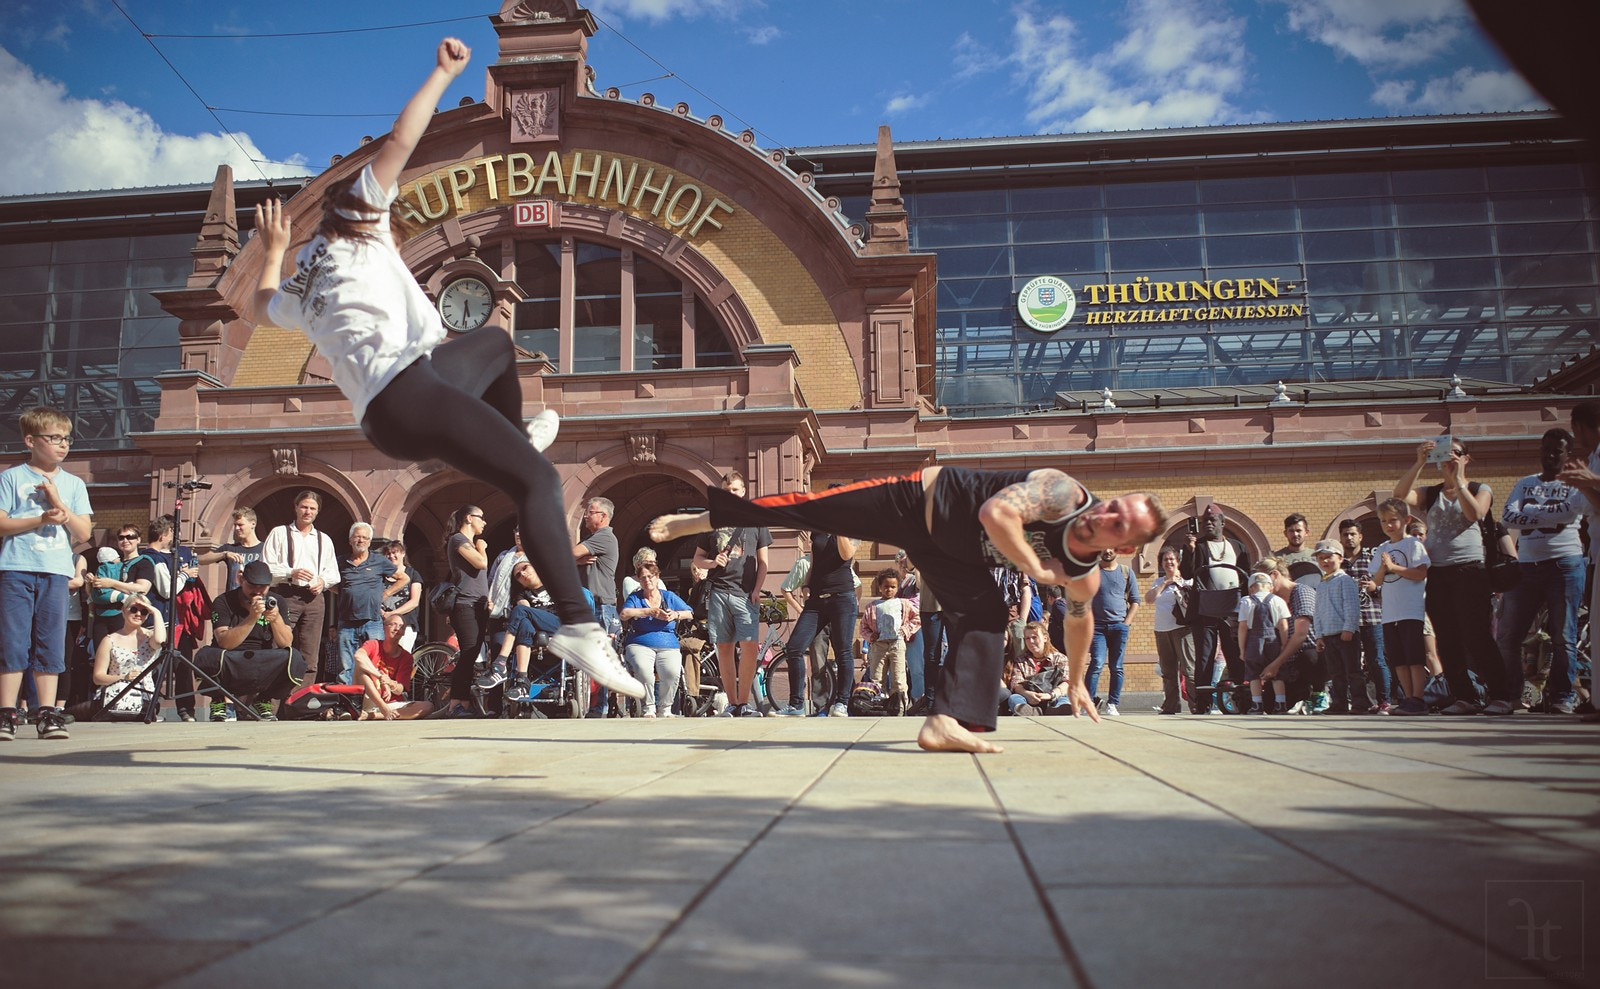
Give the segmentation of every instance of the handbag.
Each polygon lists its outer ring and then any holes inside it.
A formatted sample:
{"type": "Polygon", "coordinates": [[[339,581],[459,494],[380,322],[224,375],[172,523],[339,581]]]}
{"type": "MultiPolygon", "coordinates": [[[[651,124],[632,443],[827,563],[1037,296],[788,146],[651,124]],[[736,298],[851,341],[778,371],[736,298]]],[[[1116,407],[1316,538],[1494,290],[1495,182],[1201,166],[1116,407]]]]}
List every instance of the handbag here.
{"type": "Polygon", "coordinates": [[[1250,576],[1241,568],[1233,564],[1213,563],[1207,565],[1206,569],[1213,567],[1226,567],[1235,571],[1240,575],[1240,586],[1233,588],[1200,588],[1199,567],[1197,563],[1195,578],[1188,587],[1183,589],[1183,622],[1194,625],[1230,620],[1235,616],[1240,599],[1250,576]]]}
{"type": "Polygon", "coordinates": [[[1516,556],[1503,553],[1501,549],[1501,540],[1506,534],[1504,527],[1497,521],[1486,515],[1478,521],[1483,540],[1485,568],[1492,593],[1502,593],[1513,589],[1519,585],[1521,574],[1520,563],[1516,556]]]}
{"type": "Polygon", "coordinates": [[[434,588],[429,594],[429,606],[442,613],[449,614],[453,609],[459,594],[459,587],[452,583],[442,583],[434,588]]]}
{"type": "Polygon", "coordinates": [[[1051,694],[1065,680],[1067,673],[1066,667],[1058,664],[1052,663],[1044,667],[1024,681],[1025,685],[1030,689],[1042,693],[1051,694]]]}

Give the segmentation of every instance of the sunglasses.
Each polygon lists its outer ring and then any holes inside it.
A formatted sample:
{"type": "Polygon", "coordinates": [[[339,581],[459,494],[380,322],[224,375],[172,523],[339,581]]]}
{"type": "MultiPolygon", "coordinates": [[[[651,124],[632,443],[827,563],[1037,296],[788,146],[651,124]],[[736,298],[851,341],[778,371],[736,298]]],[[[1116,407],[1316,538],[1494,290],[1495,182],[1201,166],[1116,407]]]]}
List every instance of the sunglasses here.
{"type": "Polygon", "coordinates": [[[137,534],[120,534],[116,537],[118,541],[136,540],[139,538],[137,534]]]}
{"type": "Polygon", "coordinates": [[[133,607],[126,610],[129,617],[148,617],[151,613],[148,609],[141,607],[133,607]]]}

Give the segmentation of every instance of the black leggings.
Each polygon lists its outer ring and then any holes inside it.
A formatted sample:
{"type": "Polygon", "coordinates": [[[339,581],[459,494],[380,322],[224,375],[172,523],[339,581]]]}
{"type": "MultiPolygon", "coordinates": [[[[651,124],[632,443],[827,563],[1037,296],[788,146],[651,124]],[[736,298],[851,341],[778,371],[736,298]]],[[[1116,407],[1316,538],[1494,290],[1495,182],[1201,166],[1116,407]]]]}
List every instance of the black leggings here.
{"type": "Polygon", "coordinates": [[[707,490],[710,518],[714,525],[760,525],[824,531],[852,538],[885,542],[904,549],[939,602],[947,624],[949,648],[934,701],[934,712],[953,717],[970,727],[993,730],[997,714],[996,695],[1001,683],[1008,609],[985,561],[954,556],[929,533],[925,521],[926,498],[919,472],[905,477],[866,481],[815,494],[793,493],[746,501],[714,487],[707,490]]]}
{"type": "Polygon", "coordinates": [[[573,541],[564,521],[559,474],[547,458],[532,447],[522,422],[522,395],[510,339],[504,331],[487,328],[453,339],[408,366],[371,400],[360,427],[378,450],[399,460],[439,460],[506,493],[518,507],[523,546],[555,602],[555,612],[564,624],[595,623],[594,614],[583,595],[571,549],[573,541]]]}

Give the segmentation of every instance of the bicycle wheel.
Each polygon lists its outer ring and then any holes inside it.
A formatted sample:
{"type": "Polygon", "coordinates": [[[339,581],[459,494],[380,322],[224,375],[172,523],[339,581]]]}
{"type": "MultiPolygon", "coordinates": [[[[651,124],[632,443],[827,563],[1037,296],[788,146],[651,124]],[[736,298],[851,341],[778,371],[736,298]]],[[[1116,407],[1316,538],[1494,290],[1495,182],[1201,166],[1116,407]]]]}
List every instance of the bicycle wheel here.
{"type": "Polygon", "coordinates": [[[413,653],[413,674],[411,682],[411,699],[424,700],[438,705],[448,702],[450,675],[457,658],[457,650],[444,643],[429,643],[413,653]]]}
{"type": "Polygon", "coordinates": [[[753,685],[758,707],[765,714],[769,714],[788,705],[791,695],[791,682],[786,657],[782,651],[771,653],[760,666],[753,685]]]}

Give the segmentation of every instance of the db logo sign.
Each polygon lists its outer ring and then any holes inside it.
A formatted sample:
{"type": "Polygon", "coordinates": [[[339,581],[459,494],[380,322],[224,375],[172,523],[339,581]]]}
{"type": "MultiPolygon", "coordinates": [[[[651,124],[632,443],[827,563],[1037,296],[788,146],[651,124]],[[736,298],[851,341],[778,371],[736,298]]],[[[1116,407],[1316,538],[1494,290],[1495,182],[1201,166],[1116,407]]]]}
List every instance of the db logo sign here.
{"type": "Polygon", "coordinates": [[[555,215],[555,202],[542,200],[536,201],[515,203],[513,209],[514,227],[550,227],[554,225],[555,215]]]}

